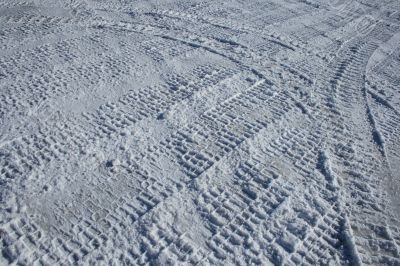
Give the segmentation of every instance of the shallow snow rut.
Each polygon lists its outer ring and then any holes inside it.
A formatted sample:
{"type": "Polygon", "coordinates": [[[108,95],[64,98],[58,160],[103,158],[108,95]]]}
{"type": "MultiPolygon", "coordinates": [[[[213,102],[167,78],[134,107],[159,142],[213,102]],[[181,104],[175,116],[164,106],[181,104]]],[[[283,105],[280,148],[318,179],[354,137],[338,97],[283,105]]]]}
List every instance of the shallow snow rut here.
{"type": "Polygon", "coordinates": [[[0,152],[0,264],[21,264],[68,265],[72,264],[183,265],[300,265],[400,265],[400,233],[398,196],[399,128],[399,46],[394,40],[400,29],[398,16],[400,5],[395,1],[361,3],[357,1],[270,1],[245,3],[238,1],[174,2],[150,4],[146,1],[127,2],[113,1],[67,1],[56,4],[49,1],[4,1],[0,2],[0,152]]]}

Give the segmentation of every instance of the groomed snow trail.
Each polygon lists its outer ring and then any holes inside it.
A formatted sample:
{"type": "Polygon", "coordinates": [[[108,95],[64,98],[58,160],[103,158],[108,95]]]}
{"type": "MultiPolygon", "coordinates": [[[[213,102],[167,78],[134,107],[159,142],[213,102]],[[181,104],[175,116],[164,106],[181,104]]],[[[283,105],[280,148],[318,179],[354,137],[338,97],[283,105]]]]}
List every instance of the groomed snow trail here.
{"type": "Polygon", "coordinates": [[[210,1],[104,0],[0,1],[0,265],[400,265],[400,2],[396,0],[322,0],[210,1]]]}

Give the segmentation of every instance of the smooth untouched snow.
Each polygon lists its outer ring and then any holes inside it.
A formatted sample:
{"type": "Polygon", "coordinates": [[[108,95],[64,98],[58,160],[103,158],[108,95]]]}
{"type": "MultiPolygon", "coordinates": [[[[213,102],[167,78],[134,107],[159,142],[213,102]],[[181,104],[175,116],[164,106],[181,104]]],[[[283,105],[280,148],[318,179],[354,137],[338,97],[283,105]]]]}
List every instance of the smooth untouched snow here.
{"type": "Polygon", "coordinates": [[[135,0],[0,0],[0,265],[400,265],[400,2],[396,0],[282,0],[249,1],[135,0]]]}

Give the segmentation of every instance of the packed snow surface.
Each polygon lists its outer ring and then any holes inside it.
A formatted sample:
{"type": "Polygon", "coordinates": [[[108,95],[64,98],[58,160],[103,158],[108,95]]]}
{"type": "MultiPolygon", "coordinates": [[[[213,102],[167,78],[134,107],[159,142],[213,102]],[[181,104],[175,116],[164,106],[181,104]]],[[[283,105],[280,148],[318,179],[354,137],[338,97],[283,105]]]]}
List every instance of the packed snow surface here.
{"type": "Polygon", "coordinates": [[[265,0],[261,1],[217,0],[0,0],[0,265],[329,265],[400,265],[400,2],[396,0],[265,0]]]}

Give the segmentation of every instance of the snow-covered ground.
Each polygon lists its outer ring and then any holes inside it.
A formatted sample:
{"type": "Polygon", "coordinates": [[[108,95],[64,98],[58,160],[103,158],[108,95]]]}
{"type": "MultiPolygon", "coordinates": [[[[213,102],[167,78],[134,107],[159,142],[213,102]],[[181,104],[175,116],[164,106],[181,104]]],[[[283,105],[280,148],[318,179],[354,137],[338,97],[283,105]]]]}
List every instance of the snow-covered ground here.
{"type": "Polygon", "coordinates": [[[219,0],[43,0],[0,0],[0,265],[87,265],[400,265],[400,2],[396,0],[265,0],[261,1],[219,0]]]}

